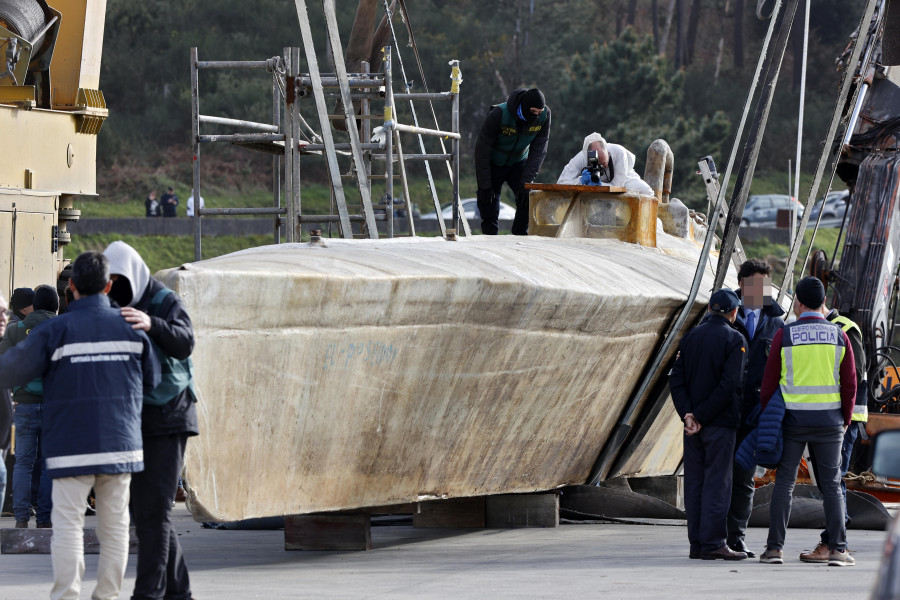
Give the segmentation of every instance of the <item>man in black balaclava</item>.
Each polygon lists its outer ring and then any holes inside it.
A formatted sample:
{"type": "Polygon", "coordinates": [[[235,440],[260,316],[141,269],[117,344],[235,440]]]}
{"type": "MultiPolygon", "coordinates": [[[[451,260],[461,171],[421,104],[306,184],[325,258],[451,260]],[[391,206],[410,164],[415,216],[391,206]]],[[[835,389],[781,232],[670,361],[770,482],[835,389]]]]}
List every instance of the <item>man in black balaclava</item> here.
{"type": "Polygon", "coordinates": [[[516,196],[516,213],[511,232],[516,235],[526,235],[529,220],[528,209],[528,194],[523,184],[532,182],[537,174],[546,155],[551,123],[550,107],[546,106],[543,93],[537,88],[515,90],[505,103],[492,106],[482,126],[475,148],[475,163],[478,188],[477,200],[482,222],[482,234],[497,235],[501,188],[503,183],[507,183],[516,196]]]}

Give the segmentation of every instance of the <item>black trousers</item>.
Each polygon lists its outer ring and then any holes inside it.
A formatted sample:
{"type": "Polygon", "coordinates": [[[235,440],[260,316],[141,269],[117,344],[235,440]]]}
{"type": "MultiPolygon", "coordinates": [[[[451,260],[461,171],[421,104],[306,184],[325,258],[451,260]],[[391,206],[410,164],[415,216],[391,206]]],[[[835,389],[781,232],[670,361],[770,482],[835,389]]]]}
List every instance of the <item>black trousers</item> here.
{"type": "Polygon", "coordinates": [[[731,497],[733,454],[736,432],[733,428],[706,426],[692,436],[684,436],[684,499],[688,525],[688,534],[692,552],[709,553],[726,544],[726,520],[731,497]]]}
{"type": "Polygon", "coordinates": [[[484,235],[497,235],[499,227],[499,211],[502,186],[505,181],[516,196],[516,214],[513,222],[512,231],[513,235],[526,235],[529,221],[529,193],[524,188],[523,174],[526,160],[510,166],[498,166],[491,163],[491,190],[478,190],[477,197],[478,208],[482,219],[481,231],[484,235]]]}
{"type": "Polygon", "coordinates": [[[144,438],[144,471],[133,474],[131,484],[131,509],[136,528],[138,543],[137,573],[132,600],[187,600],[191,598],[190,581],[182,550],[171,519],[172,505],[182,467],[187,438],[185,433],[144,438]]]}
{"type": "MultiPolygon", "coordinates": [[[[755,488],[754,479],[756,468],[745,469],[734,461],[733,466],[731,500],[730,506],[727,518],[727,541],[729,545],[735,545],[739,542],[744,540],[746,530],[753,506],[753,499],[755,488]]],[[[740,430],[736,439],[735,448],[739,446],[750,430],[740,430]]]]}

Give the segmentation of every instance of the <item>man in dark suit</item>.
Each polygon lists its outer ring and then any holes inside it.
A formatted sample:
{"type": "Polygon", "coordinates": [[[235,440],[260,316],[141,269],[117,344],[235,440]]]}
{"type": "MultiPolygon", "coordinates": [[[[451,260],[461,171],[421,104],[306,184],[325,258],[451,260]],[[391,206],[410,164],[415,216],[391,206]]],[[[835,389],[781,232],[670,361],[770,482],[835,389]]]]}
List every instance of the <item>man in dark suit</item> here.
{"type": "MultiPolygon", "coordinates": [[[[773,337],[785,325],[782,316],[786,312],[772,299],[771,266],[759,259],[748,259],[740,267],[738,273],[739,290],[738,295],[742,301],[742,306],[738,311],[734,326],[745,338],[747,351],[744,371],[741,416],[737,432],[736,449],[756,425],[747,422],[759,404],[761,383],[773,337]]],[[[727,520],[727,543],[732,550],[745,552],[750,559],[756,556],[746,545],[744,538],[753,503],[755,469],[745,469],[736,462],[733,467],[731,503],[727,520]]]]}

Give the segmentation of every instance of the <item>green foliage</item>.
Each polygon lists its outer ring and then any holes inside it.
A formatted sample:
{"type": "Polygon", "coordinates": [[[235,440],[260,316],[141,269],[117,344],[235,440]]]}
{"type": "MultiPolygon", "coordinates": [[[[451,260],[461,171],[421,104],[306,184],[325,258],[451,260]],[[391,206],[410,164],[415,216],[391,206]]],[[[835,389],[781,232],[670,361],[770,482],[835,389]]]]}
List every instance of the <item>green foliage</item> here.
{"type": "MultiPolygon", "coordinates": [[[[190,236],[139,236],[110,233],[110,234],[75,235],[65,252],[67,257],[73,259],[85,251],[102,251],[113,241],[120,240],[129,244],[139,253],[153,274],[162,269],[177,267],[194,260],[194,238],[190,236]]],[[[272,244],[272,237],[265,235],[204,237],[202,241],[203,258],[210,258],[252,247],[272,244]]]]}

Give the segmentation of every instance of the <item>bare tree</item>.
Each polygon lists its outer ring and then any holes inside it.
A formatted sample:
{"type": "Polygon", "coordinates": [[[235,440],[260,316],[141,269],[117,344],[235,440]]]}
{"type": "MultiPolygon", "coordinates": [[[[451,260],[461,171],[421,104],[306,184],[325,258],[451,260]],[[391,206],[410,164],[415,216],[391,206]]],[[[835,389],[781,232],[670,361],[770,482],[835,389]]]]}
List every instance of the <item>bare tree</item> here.
{"type": "Polygon", "coordinates": [[[686,37],[685,33],[687,17],[686,17],[685,4],[686,0],[676,0],[676,47],[674,61],[673,61],[675,69],[680,69],[687,64],[687,58],[686,37]]]}
{"type": "Polygon", "coordinates": [[[692,0],[688,22],[686,46],[686,64],[692,64],[694,59],[695,45],[700,19],[701,0],[692,0]]]}
{"type": "Polygon", "coordinates": [[[669,34],[675,10],[676,2],[678,0],[669,0],[669,3],[665,25],[658,49],[658,54],[665,56],[669,34]]]}
{"type": "Polygon", "coordinates": [[[734,66],[739,69],[743,68],[744,64],[743,22],[744,8],[744,0],[735,0],[734,15],[733,55],[734,66]]]}
{"type": "MultiPolygon", "coordinates": [[[[634,26],[636,14],[637,0],[629,0],[626,20],[626,24],[630,26],[634,26]]],[[[654,0],[654,5],[656,1],[654,0]]]]}
{"type": "Polygon", "coordinates": [[[660,34],[658,22],[658,0],[652,0],[651,5],[651,14],[653,38],[655,47],[658,53],[660,52],[660,34]]]}

